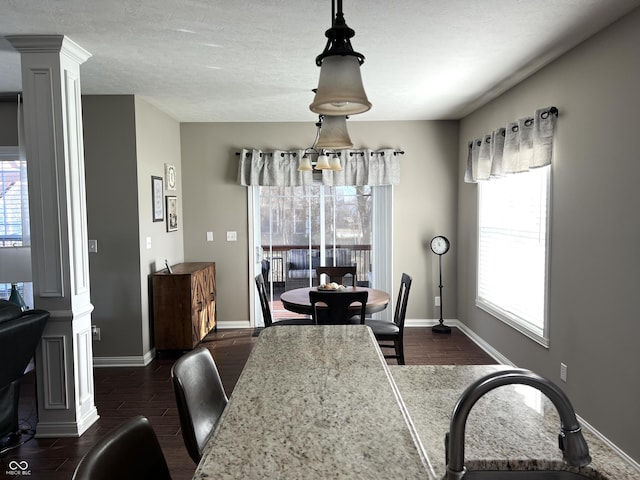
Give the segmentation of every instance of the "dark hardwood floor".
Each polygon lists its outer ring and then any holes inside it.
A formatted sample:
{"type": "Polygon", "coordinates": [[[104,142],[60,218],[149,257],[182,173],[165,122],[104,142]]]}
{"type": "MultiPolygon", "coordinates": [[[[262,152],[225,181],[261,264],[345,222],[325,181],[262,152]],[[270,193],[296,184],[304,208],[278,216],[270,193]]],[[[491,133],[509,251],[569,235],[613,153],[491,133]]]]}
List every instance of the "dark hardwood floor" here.
{"type": "MultiPolygon", "coordinates": [[[[174,396],[170,382],[170,368],[177,357],[165,354],[145,367],[94,368],[95,399],[100,419],[79,438],[38,439],[26,432],[21,439],[26,442],[20,447],[0,453],[0,479],[16,477],[9,467],[11,461],[27,462],[33,480],[69,480],[78,461],[95,442],[108,432],[132,416],[144,415],[149,418],[157,434],[174,480],[191,479],[196,467],[184,448],[174,396]]],[[[434,334],[430,328],[405,328],[405,356],[407,365],[450,364],[495,364],[496,362],[455,327],[450,335],[434,334]]],[[[251,330],[221,330],[210,334],[203,343],[213,354],[227,393],[231,394],[247,359],[257,339],[251,330]]],[[[21,389],[20,415],[25,428],[34,428],[36,421],[34,375],[32,371],[24,377],[21,389]]],[[[388,360],[389,364],[395,364],[394,360],[388,360]]]]}

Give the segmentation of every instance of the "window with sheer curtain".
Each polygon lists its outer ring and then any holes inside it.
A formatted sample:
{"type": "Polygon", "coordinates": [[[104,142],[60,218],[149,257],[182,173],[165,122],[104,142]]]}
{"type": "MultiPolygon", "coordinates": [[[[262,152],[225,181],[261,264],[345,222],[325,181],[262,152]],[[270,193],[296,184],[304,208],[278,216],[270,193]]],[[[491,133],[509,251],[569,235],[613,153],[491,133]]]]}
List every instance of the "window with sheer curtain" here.
{"type": "MultiPolygon", "coordinates": [[[[256,263],[263,259],[269,261],[268,290],[274,313],[280,318],[291,313],[283,310],[278,298],[281,291],[313,284],[316,265],[356,265],[358,284],[392,292],[391,218],[393,202],[392,185],[399,183],[400,173],[398,155],[402,153],[391,149],[376,150],[342,150],[340,157],[342,171],[298,171],[297,167],[303,151],[262,151],[253,149],[241,151],[238,173],[239,184],[249,187],[249,215],[252,234],[249,247],[249,255],[256,263]]],[[[390,319],[392,308],[375,314],[377,318],[390,319]]],[[[253,318],[259,319],[259,310],[257,301],[253,318]]]]}
{"type": "Polygon", "coordinates": [[[542,344],[549,345],[547,309],[549,215],[552,149],[557,109],[551,107],[538,110],[534,116],[519,120],[470,143],[465,182],[478,183],[478,260],[476,305],[501,320],[542,344]]]}

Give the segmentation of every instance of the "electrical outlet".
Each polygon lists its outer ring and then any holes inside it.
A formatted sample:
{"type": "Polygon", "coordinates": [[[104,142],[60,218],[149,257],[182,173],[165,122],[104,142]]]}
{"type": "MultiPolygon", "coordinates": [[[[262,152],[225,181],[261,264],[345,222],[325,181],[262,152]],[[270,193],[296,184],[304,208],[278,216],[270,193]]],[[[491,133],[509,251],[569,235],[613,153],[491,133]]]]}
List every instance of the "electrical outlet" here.
{"type": "Polygon", "coordinates": [[[235,231],[227,231],[226,233],[227,241],[229,242],[233,242],[237,241],[237,232],[235,231]]]}
{"type": "Polygon", "coordinates": [[[440,307],[441,305],[441,297],[439,296],[435,296],[434,303],[434,304],[436,307],[440,307]]]}
{"type": "Polygon", "coordinates": [[[101,339],[101,332],[100,328],[95,325],[92,325],[92,337],[94,341],[100,341],[101,339]]]}
{"type": "Polygon", "coordinates": [[[560,366],[560,377],[561,381],[566,382],[567,382],[567,365],[563,363],[561,363],[560,366]]]}

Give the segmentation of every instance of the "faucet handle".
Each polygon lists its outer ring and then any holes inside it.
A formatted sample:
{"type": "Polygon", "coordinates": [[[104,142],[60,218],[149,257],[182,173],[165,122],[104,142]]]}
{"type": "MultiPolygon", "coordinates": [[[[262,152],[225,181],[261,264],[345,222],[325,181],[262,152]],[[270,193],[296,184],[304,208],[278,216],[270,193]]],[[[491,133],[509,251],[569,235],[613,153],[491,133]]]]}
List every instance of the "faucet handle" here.
{"type": "Polygon", "coordinates": [[[445,464],[447,464],[448,466],[449,460],[449,442],[450,432],[446,432],[444,441],[445,445],[445,464]]]}

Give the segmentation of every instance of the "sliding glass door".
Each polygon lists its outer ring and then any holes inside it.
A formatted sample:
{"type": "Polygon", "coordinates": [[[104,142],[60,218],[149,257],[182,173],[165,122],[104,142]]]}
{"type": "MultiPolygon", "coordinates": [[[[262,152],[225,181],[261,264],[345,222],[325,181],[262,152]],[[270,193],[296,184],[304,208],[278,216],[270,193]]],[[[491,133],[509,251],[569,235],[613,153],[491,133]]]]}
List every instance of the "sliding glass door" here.
{"type": "Polygon", "coordinates": [[[254,275],[262,269],[268,287],[274,316],[281,318],[296,315],[284,310],[279,301],[279,294],[286,290],[319,284],[314,268],[323,265],[357,265],[357,285],[390,290],[391,284],[388,273],[391,269],[391,187],[350,186],[330,187],[319,184],[311,186],[287,187],[250,187],[253,222],[252,250],[255,254],[254,275]]]}

